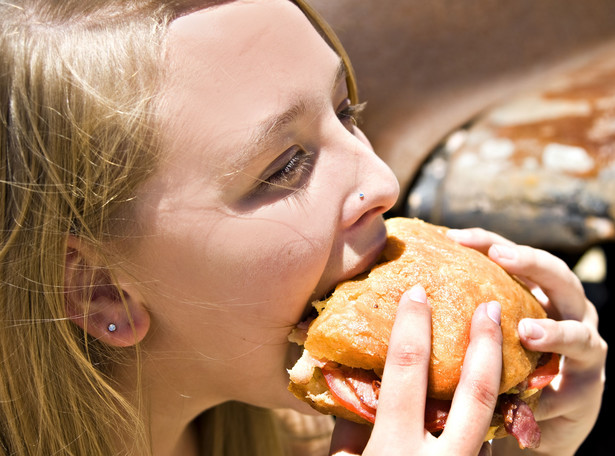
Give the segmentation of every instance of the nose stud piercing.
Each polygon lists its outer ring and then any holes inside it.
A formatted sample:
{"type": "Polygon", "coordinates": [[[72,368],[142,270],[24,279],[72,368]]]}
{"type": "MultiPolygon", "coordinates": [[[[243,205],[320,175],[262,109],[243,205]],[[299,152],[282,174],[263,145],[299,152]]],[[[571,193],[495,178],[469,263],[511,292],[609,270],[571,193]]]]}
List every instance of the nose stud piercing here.
{"type": "Polygon", "coordinates": [[[359,197],[362,201],[363,200],[365,196],[363,192],[361,192],[359,193],[359,197]]]}
{"type": "Polygon", "coordinates": [[[117,328],[115,324],[114,323],[110,323],[107,328],[109,332],[115,332],[117,328]]]}

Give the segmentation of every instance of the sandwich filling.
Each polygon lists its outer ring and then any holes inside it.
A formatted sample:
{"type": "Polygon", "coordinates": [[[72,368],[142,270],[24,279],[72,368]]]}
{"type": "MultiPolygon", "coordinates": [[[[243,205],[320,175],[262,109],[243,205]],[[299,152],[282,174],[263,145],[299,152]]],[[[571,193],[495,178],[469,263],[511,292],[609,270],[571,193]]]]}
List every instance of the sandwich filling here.
{"type": "MultiPolygon", "coordinates": [[[[306,384],[317,374],[322,375],[331,396],[341,406],[368,422],[374,423],[378,406],[381,378],[375,371],[345,366],[329,360],[320,360],[311,356],[305,349],[303,355],[290,372],[291,381],[306,384]]],[[[506,432],[516,438],[521,448],[535,448],[539,446],[541,433],[532,410],[526,401],[548,385],[559,372],[559,355],[546,353],[541,356],[536,368],[525,381],[499,397],[490,429],[486,439],[492,439],[497,429],[503,425],[506,432]]],[[[425,414],[425,429],[434,434],[441,432],[445,427],[452,401],[427,398],[425,414]]]]}

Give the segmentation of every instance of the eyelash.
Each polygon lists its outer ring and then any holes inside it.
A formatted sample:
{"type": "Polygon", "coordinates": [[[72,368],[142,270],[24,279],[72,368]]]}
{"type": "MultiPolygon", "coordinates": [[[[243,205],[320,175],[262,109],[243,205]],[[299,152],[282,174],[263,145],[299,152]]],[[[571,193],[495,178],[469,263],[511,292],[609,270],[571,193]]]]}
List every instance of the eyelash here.
{"type": "MultiPolygon", "coordinates": [[[[282,188],[288,190],[295,190],[299,188],[299,183],[308,175],[312,168],[312,153],[306,151],[298,146],[295,146],[296,151],[283,167],[278,170],[262,181],[261,190],[267,190],[277,188],[282,188]]],[[[360,114],[364,111],[366,103],[355,104],[351,104],[348,98],[342,104],[343,108],[337,112],[337,116],[340,121],[350,129],[350,125],[355,126],[360,122],[360,114]]]]}
{"type": "Polygon", "coordinates": [[[346,99],[342,104],[343,108],[337,114],[338,119],[343,123],[350,122],[353,126],[357,126],[360,122],[361,118],[361,115],[364,111],[366,106],[366,102],[355,104],[351,104],[349,99],[346,99]]]}
{"type": "Polygon", "coordinates": [[[298,146],[294,146],[295,151],[286,164],[262,181],[269,188],[281,188],[289,190],[294,190],[298,189],[303,178],[308,175],[312,167],[312,153],[306,151],[298,146]]]}

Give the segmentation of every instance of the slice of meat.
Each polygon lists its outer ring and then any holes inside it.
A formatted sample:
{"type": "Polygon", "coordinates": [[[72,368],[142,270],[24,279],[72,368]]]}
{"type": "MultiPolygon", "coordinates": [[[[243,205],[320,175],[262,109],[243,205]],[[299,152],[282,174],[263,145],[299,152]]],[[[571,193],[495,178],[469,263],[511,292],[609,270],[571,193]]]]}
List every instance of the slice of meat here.
{"type": "MultiPolygon", "coordinates": [[[[372,371],[344,366],[331,362],[326,362],[320,368],[331,393],[337,401],[345,407],[363,418],[369,422],[374,423],[378,404],[378,399],[380,388],[380,378],[372,371]]],[[[541,432],[530,407],[516,395],[501,395],[496,409],[503,417],[506,431],[516,438],[521,448],[537,448],[540,442],[541,432]]],[[[427,398],[425,416],[425,429],[432,433],[438,433],[444,429],[452,401],[427,398]]]]}
{"type": "Polygon", "coordinates": [[[451,405],[451,401],[447,400],[442,400],[427,398],[425,414],[425,429],[432,433],[435,433],[443,430],[447,420],[451,405]]]}
{"type": "Polygon", "coordinates": [[[500,398],[499,409],[504,419],[504,426],[507,432],[512,435],[517,439],[520,448],[536,448],[540,445],[541,432],[532,412],[531,408],[516,395],[505,395],[500,398]]]}

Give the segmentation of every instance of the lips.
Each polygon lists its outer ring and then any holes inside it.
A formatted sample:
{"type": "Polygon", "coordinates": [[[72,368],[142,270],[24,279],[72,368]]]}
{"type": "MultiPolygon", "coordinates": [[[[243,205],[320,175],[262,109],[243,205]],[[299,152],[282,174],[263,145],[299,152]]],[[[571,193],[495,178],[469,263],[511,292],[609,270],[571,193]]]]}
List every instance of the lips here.
{"type": "Polygon", "coordinates": [[[339,247],[332,249],[332,255],[326,267],[320,282],[314,290],[311,300],[321,299],[332,291],[339,283],[352,278],[368,270],[377,263],[386,244],[387,233],[382,217],[374,217],[370,226],[363,223],[354,225],[348,230],[339,247]],[[337,275],[333,271],[338,271],[337,275]]]}
{"type": "Polygon", "coordinates": [[[353,225],[353,226],[350,228],[354,230],[359,229],[370,221],[376,218],[383,213],[383,207],[376,207],[369,210],[363,214],[361,216],[353,225]]]}
{"type": "Polygon", "coordinates": [[[361,261],[354,267],[349,270],[338,282],[350,279],[368,270],[376,264],[386,244],[386,231],[383,229],[383,235],[375,243],[374,241],[366,254],[362,256],[361,261]]]}
{"type": "Polygon", "coordinates": [[[356,265],[349,269],[338,282],[349,279],[361,273],[366,271],[375,265],[379,258],[386,244],[387,232],[382,217],[371,217],[372,222],[371,226],[364,226],[367,222],[368,218],[365,219],[361,218],[351,229],[352,246],[352,250],[358,254],[360,258],[356,265]],[[369,236],[365,236],[365,231],[370,231],[374,233],[369,236]],[[361,234],[356,231],[361,228],[361,234]]]}

